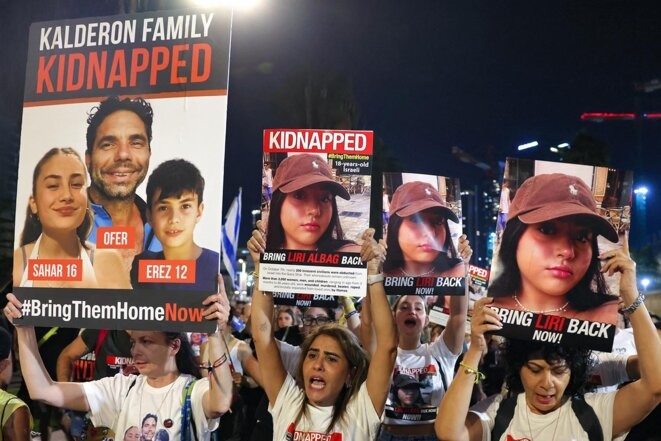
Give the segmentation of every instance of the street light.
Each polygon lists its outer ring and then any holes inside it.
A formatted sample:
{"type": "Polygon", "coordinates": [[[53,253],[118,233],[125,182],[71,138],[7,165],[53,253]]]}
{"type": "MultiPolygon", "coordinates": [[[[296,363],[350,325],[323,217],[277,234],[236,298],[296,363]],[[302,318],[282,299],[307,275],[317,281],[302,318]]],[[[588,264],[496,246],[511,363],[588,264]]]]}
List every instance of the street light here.
{"type": "Polygon", "coordinates": [[[239,8],[245,10],[250,9],[256,6],[260,3],[260,0],[195,0],[192,2],[198,6],[228,6],[234,8],[239,8]]]}
{"type": "Polygon", "coordinates": [[[247,279],[246,266],[246,262],[245,260],[240,258],[238,262],[241,266],[241,270],[239,274],[239,289],[240,293],[239,294],[240,296],[244,296],[247,292],[247,279]]]}
{"type": "Polygon", "coordinates": [[[254,228],[256,225],[256,216],[261,213],[259,209],[254,209],[251,211],[252,217],[252,224],[254,228]]]}
{"type": "Polygon", "coordinates": [[[517,149],[520,151],[538,146],[540,144],[536,141],[532,141],[524,144],[519,145],[517,149]]]}
{"type": "Polygon", "coordinates": [[[649,278],[643,278],[640,283],[641,283],[643,290],[643,292],[645,292],[647,291],[647,287],[649,286],[651,282],[649,278]]]}

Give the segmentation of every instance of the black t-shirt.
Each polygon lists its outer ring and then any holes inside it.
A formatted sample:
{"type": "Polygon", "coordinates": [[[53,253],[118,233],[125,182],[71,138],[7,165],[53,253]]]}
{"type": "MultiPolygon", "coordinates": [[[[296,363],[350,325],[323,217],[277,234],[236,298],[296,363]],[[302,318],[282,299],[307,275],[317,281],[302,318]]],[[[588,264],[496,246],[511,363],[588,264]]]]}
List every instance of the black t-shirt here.
{"type": "MultiPolygon", "coordinates": [[[[108,330],[98,352],[94,369],[94,379],[97,380],[106,377],[113,376],[121,371],[122,365],[126,365],[126,359],[130,357],[131,342],[128,333],[122,330],[108,330]]],[[[84,329],[80,335],[88,349],[95,351],[100,334],[100,330],[84,329]]]]}

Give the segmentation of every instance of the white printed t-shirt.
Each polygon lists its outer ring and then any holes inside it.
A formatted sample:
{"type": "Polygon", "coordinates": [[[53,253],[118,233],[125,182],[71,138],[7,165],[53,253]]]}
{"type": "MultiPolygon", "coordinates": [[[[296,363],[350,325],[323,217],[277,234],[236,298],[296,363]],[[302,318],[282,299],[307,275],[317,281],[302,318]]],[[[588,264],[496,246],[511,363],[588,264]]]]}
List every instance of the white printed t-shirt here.
{"type": "Polygon", "coordinates": [[[297,375],[298,366],[300,361],[301,355],[301,350],[300,346],[294,346],[286,342],[275,339],[278,346],[282,362],[285,369],[292,377],[296,378],[298,374],[297,375]]]}
{"type": "MultiPolygon", "coordinates": [[[[517,395],[517,402],[513,418],[501,437],[500,441],[515,439],[532,439],[536,441],[552,441],[556,440],[579,441],[590,441],[587,434],[583,429],[571,406],[570,399],[555,411],[542,415],[529,412],[524,393],[517,395]]],[[[601,425],[604,439],[618,441],[625,439],[626,433],[612,439],[612,425],[613,405],[616,392],[607,393],[591,393],[585,394],[585,402],[592,407],[601,425]]],[[[482,441],[491,441],[491,432],[493,428],[496,414],[503,395],[494,395],[478,403],[471,408],[471,412],[476,413],[481,420],[483,432],[482,441]]]]}
{"type": "Polygon", "coordinates": [[[370,441],[376,438],[380,424],[380,417],[375,411],[364,381],[354,397],[348,403],[344,418],[339,420],[333,427],[329,434],[325,432],[332,418],[333,406],[319,407],[308,404],[308,418],[304,414],[299,421],[294,421],[297,417],[305,396],[304,390],[298,387],[295,381],[291,376],[287,375],[274,404],[269,410],[273,418],[273,441],[370,441]]]}
{"type": "MultiPolygon", "coordinates": [[[[118,441],[123,439],[125,431],[134,425],[141,431],[143,417],[148,414],[155,414],[157,418],[156,431],[163,429],[167,431],[170,440],[177,441],[181,439],[181,414],[184,387],[193,376],[181,374],[172,384],[159,388],[154,388],[147,384],[145,375],[117,375],[94,381],[82,383],[90,409],[89,415],[94,425],[112,428],[118,441]]],[[[202,399],[203,395],[209,388],[208,379],[201,379],[194,384],[191,395],[192,417],[195,421],[199,440],[210,440],[210,432],[218,427],[219,419],[207,420],[203,410],[202,399]]]]}
{"type": "Polygon", "coordinates": [[[411,376],[420,383],[420,399],[412,405],[403,405],[398,402],[396,386],[392,383],[385,407],[384,423],[388,424],[405,425],[422,424],[426,423],[433,424],[435,420],[437,408],[445,392],[440,373],[442,369],[448,386],[454,377],[454,366],[460,354],[453,354],[444,342],[444,330],[437,342],[430,344],[422,344],[414,350],[404,350],[399,348],[393,372],[393,383],[399,373],[411,376]]]}

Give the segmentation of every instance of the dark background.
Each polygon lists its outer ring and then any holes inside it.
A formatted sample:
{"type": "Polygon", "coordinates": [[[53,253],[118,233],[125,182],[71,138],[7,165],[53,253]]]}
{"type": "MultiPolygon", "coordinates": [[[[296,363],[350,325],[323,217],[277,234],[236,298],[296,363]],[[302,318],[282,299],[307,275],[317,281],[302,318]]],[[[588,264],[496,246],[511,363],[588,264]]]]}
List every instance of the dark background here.
{"type": "MultiPolygon", "coordinates": [[[[659,193],[661,186],[660,146],[661,120],[641,118],[598,122],[580,120],[582,112],[610,112],[661,113],[661,92],[652,81],[661,77],[661,2],[649,1],[453,1],[262,0],[258,8],[235,12],[231,54],[224,201],[225,211],[240,186],[243,190],[242,244],[251,230],[251,210],[259,207],[262,129],[282,127],[352,128],[374,130],[377,141],[377,170],[401,170],[460,177],[462,188],[473,189],[479,210],[502,176],[499,166],[507,156],[560,160],[548,147],[564,142],[572,143],[571,160],[635,170],[635,184],[649,187],[644,215],[634,203],[632,240],[650,272],[656,272],[654,258],[661,244],[659,193]],[[450,150],[454,145],[492,168],[489,172],[460,160],[450,150]],[[537,139],[541,145],[535,149],[517,153],[516,145],[537,139]]],[[[10,256],[17,153],[19,142],[28,31],[30,22],[187,6],[187,1],[59,0],[0,0],[0,147],[2,151],[2,256],[10,256]]],[[[488,213],[479,212],[480,218],[489,219],[488,213]]]]}

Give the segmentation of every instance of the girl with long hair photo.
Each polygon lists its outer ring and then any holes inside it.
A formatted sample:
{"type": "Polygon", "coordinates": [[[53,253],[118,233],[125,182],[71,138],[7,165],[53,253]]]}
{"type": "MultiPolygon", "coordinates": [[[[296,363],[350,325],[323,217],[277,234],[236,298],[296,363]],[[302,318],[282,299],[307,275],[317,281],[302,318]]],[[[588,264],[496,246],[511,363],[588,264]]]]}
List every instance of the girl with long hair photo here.
{"type": "Polygon", "coordinates": [[[38,162],[35,167],[32,180],[32,192],[29,198],[25,222],[19,242],[19,247],[14,251],[13,286],[30,287],[85,288],[131,288],[128,273],[124,271],[121,256],[116,250],[106,249],[97,249],[86,240],[92,226],[93,218],[87,193],[87,170],[79,154],[73,148],[51,148],[38,162]],[[55,274],[40,280],[30,275],[29,262],[37,263],[45,259],[55,259],[63,261],[80,261],[82,274],[77,276],[81,280],[69,281],[65,274],[55,274]]]}
{"type": "MultiPolygon", "coordinates": [[[[448,222],[460,223],[457,215],[448,206],[434,186],[426,182],[414,181],[402,184],[395,191],[391,200],[386,242],[388,251],[388,257],[384,267],[385,276],[402,277],[465,277],[465,268],[453,242],[448,222]]],[[[465,236],[461,236],[460,242],[466,240],[465,236]]]]}
{"type": "Polygon", "coordinates": [[[488,296],[495,297],[494,306],[542,314],[558,315],[585,320],[615,323],[619,297],[609,294],[604,278],[597,239],[599,235],[612,242],[618,242],[618,233],[607,220],[598,213],[594,196],[587,184],[577,177],[559,173],[535,175],[522,183],[510,206],[509,217],[503,233],[498,256],[501,269],[488,287],[488,296]]]}
{"type": "Polygon", "coordinates": [[[328,252],[340,251],[345,252],[359,252],[361,247],[351,240],[345,240],[335,196],[350,200],[349,192],[338,182],[334,179],[333,172],[327,161],[319,155],[304,153],[290,156],[283,160],[276,168],[267,226],[267,249],[289,249],[328,252]]]}

